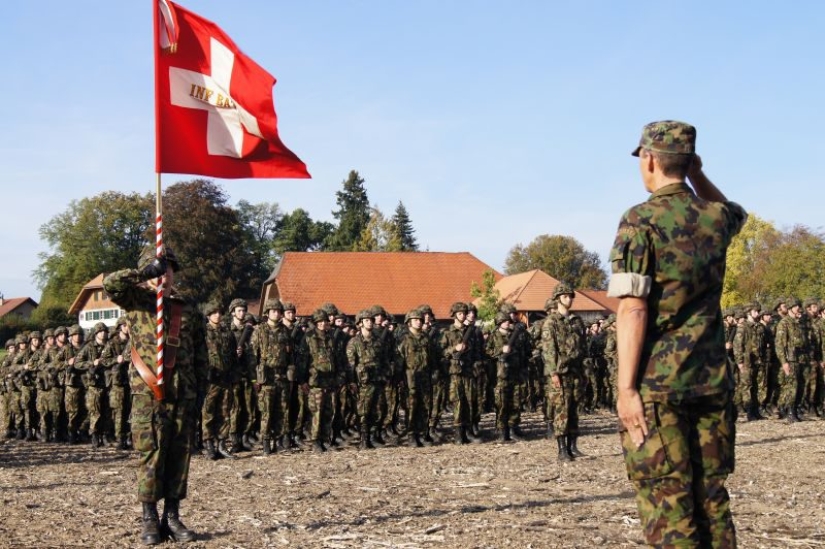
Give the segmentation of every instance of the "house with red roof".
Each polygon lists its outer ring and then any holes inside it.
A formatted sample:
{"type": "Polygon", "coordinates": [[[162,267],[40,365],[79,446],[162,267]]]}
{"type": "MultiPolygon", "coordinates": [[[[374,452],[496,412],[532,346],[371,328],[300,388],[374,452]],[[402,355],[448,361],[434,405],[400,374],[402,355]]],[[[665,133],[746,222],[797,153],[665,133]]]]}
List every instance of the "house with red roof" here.
{"type": "Polygon", "coordinates": [[[411,310],[423,304],[429,304],[438,320],[449,318],[450,305],[457,301],[469,302],[473,299],[470,293],[472,284],[482,285],[484,272],[492,271],[496,280],[501,279],[503,275],[469,253],[427,252],[286,252],[270,276],[264,283],[261,295],[261,304],[271,297],[294,303],[298,316],[307,316],[323,304],[329,302],[333,303],[344,313],[351,316],[363,309],[379,304],[393,316],[401,317],[411,310]]]}
{"type": "Polygon", "coordinates": [[[108,326],[114,326],[118,318],[125,313],[118,305],[113,302],[103,288],[103,282],[104,274],[99,274],[83,287],[69,309],[69,315],[76,315],[80,326],[86,330],[93,328],[97,322],[102,322],[108,326]]]}
{"type": "Polygon", "coordinates": [[[18,317],[22,320],[28,320],[39,304],[29,297],[11,298],[4,298],[0,293],[0,318],[13,315],[18,317]]]}

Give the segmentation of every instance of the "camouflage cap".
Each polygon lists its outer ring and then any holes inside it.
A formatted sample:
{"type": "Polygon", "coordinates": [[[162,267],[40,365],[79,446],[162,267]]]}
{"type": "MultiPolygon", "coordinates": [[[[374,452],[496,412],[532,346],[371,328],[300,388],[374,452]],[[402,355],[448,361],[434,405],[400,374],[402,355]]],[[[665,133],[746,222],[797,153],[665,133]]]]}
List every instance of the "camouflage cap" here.
{"type": "Polygon", "coordinates": [[[319,322],[328,321],[328,316],[327,312],[321,309],[318,309],[312,313],[312,320],[315,322],[319,322]]]}
{"type": "Polygon", "coordinates": [[[270,310],[275,310],[279,311],[283,313],[285,308],[279,299],[268,299],[265,303],[263,314],[268,314],[270,310]]]}
{"type": "Polygon", "coordinates": [[[236,298],[231,301],[229,305],[229,311],[233,313],[236,308],[242,308],[246,310],[248,307],[247,301],[240,298],[236,298]]]}
{"type": "MultiPolygon", "coordinates": [[[[157,256],[157,252],[156,245],[152,244],[147,244],[142,250],[141,254],[138,261],[137,269],[142,269],[154,261],[157,256]]],[[[164,245],[164,255],[168,264],[172,267],[173,271],[179,271],[179,264],[176,256],[169,246],[164,245]]]]}
{"type": "Polygon", "coordinates": [[[206,304],[203,311],[207,317],[217,312],[220,312],[221,310],[220,304],[216,301],[211,301],[206,304]]]}
{"type": "Polygon", "coordinates": [[[638,147],[631,154],[638,157],[642,149],[648,150],[659,153],[672,154],[695,154],[696,128],[683,122],[668,120],[649,123],[644,126],[638,147]]]}
{"type": "Polygon", "coordinates": [[[54,337],[54,330],[50,328],[43,331],[43,338],[54,337]]]}

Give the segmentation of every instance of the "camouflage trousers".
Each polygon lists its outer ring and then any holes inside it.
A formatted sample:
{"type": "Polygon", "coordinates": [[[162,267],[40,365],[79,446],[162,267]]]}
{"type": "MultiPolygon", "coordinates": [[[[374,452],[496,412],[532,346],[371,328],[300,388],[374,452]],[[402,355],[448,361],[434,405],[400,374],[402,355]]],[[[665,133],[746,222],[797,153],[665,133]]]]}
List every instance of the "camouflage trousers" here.
{"type": "Polygon", "coordinates": [[[86,406],[89,416],[89,429],[90,433],[99,434],[103,434],[108,423],[110,414],[108,394],[106,389],[97,387],[88,387],[86,393],[86,406]]]}
{"type": "Polygon", "coordinates": [[[608,370],[607,397],[607,401],[610,405],[612,410],[616,410],[618,395],[618,367],[615,365],[609,365],[608,370]]]}
{"type": "Polygon", "coordinates": [[[134,449],[140,454],[137,471],[138,496],[139,502],[156,502],[164,498],[181,500],[186,498],[192,444],[196,419],[196,404],[194,399],[182,399],[175,403],[159,403],[150,395],[142,393],[132,394],[131,421],[132,437],[134,449]]]}
{"type": "Polygon", "coordinates": [[[811,363],[806,382],[804,396],[804,400],[809,409],[821,412],[823,405],[823,390],[825,390],[825,379],[823,379],[823,370],[819,363],[811,363]]]}
{"type": "Polygon", "coordinates": [[[33,429],[37,428],[38,424],[37,420],[36,403],[37,392],[35,387],[31,386],[22,386],[20,393],[20,408],[25,429],[33,429]]]}
{"type": "Polygon", "coordinates": [[[359,384],[358,391],[357,413],[358,415],[360,426],[364,428],[368,428],[376,424],[379,395],[383,395],[383,384],[377,383],[368,383],[359,384]]]}
{"type": "Polygon", "coordinates": [[[70,433],[77,433],[81,426],[85,413],[84,399],[85,395],[85,388],[81,387],[74,387],[68,386],[65,390],[65,394],[64,399],[67,416],[68,428],[70,433]]]}
{"type": "Polygon", "coordinates": [[[482,414],[485,412],[485,405],[488,379],[486,368],[482,365],[474,370],[474,375],[472,379],[473,389],[473,396],[470,405],[470,411],[471,421],[474,425],[480,423],[482,414]]]}
{"type": "Polygon", "coordinates": [[[333,405],[333,389],[326,388],[311,387],[309,391],[308,400],[308,406],[312,415],[311,430],[310,437],[312,441],[324,442],[329,440],[331,431],[331,424],[334,412],[333,405]]]}
{"type": "Polygon", "coordinates": [[[435,428],[439,423],[442,415],[445,408],[449,392],[449,380],[441,377],[439,379],[430,383],[431,391],[431,396],[429,400],[429,407],[427,411],[429,416],[429,426],[435,428]]]}
{"type": "Polygon", "coordinates": [[[231,434],[243,434],[243,419],[245,415],[244,388],[241,382],[231,384],[230,390],[232,394],[230,399],[231,405],[231,409],[229,417],[229,428],[231,434]]]}
{"type": "Polygon", "coordinates": [[[226,386],[217,384],[209,384],[207,390],[205,397],[204,404],[201,411],[203,438],[204,441],[211,440],[225,440],[229,437],[230,431],[230,418],[233,408],[233,392],[230,386],[226,386]]]}
{"type": "Polygon", "coordinates": [[[257,401],[257,394],[253,383],[247,380],[243,380],[242,385],[243,413],[240,419],[241,422],[238,433],[247,434],[253,434],[256,430],[256,428],[259,423],[259,413],[257,401]]]}
{"type": "Polygon", "coordinates": [[[505,427],[516,425],[512,423],[514,414],[514,386],[511,381],[504,379],[498,379],[494,391],[494,396],[496,412],[496,430],[502,431],[505,427]]]}
{"type": "Polygon", "coordinates": [[[409,416],[408,425],[409,430],[417,434],[422,434],[426,433],[428,424],[428,413],[433,407],[433,390],[428,372],[419,372],[407,371],[407,378],[408,400],[407,411],[409,416]]]}
{"type": "Polygon", "coordinates": [[[130,391],[128,386],[123,386],[113,385],[108,389],[109,407],[111,415],[113,433],[116,439],[119,440],[126,436],[129,430],[128,423],[130,399],[130,391]]]}
{"type": "Polygon", "coordinates": [[[789,363],[790,369],[790,375],[786,374],[780,365],[779,380],[779,394],[778,405],[785,413],[789,413],[798,407],[804,394],[804,390],[806,379],[807,364],[795,363],[789,363]]]}
{"type": "Polygon", "coordinates": [[[10,421],[8,409],[8,396],[6,392],[0,392],[0,437],[3,437],[10,426],[10,421]]]}
{"type": "Polygon", "coordinates": [[[10,422],[13,429],[24,429],[24,419],[22,411],[20,407],[20,391],[12,391],[7,394],[7,408],[10,422]]]}
{"type": "Polygon", "coordinates": [[[397,424],[399,417],[399,411],[403,402],[402,393],[402,384],[396,381],[388,381],[383,388],[383,396],[379,401],[379,415],[378,422],[385,428],[389,428],[397,424]]]}
{"type": "Polygon", "coordinates": [[[49,389],[47,390],[39,390],[37,394],[37,409],[39,416],[39,427],[41,435],[46,436],[53,432],[56,427],[56,414],[52,409],[56,389],[49,389]]]}
{"type": "Polygon", "coordinates": [[[649,433],[641,447],[637,448],[626,431],[620,434],[628,476],[634,487],[642,526],[647,543],[655,547],[692,547],[736,548],[736,538],[725,481],[734,470],[735,416],[730,393],[699,397],[679,404],[645,402],[644,407],[649,433]]]}
{"type": "Polygon", "coordinates": [[[548,410],[547,415],[551,418],[554,432],[557,437],[570,435],[571,436],[578,436],[579,420],[577,400],[578,388],[581,384],[576,376],[572,374],[559,374],[561,387],[557,388],[553,386],[552,377],[548,378],[545,385],[548,410]]]}
{"type": "Polygon", "coordinates": [[[262,385],[258,393],[258,403],[261,420],[260,432],[263,440],[276,439],[286,434],[288,428],[289,406],[289,384],[285,381],[277,381],[272,385],[262,385]]]}
{"type": "Polygon", "coordinates": [[[450,402],[453,409],[453,425],[457,427],[460,426],[469,427],[471,423],[471,404],[475,399],[475,386],[472,378],[464,375],[451,375],[450,379],[449,392],[450,402]]]}

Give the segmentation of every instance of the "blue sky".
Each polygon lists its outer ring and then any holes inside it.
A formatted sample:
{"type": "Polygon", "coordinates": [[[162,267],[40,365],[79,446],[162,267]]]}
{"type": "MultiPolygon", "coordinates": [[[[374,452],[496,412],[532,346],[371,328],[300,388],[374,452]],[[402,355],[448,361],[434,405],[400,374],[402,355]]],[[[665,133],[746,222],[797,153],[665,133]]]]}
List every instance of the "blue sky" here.
{"type": "MultiPolygon", "coordinates": [[[[825,195],[815,162],[825,156],[825,110],[822,106],[825,4],[812,1],[781,4],[773,2],[457,1],[312,1],[298,2],[190,0],[180,4],[220,25],[246,53],[279,79],[274,91],[281,138],[308,165],[312,180],[218,180],[234,202],[277,202],[285,212],[302,206],[315,219],[332,221],[336,192],[352,168],[364,177],[371,202],[389,215],[402,200],[413,221],[422,250],[470,252],[500,270],[510,249],[543,234],[569,234],[606,259],[619,217],[626,208],[646,198],[631,151],[645,122],[674,117],[698,126],[698,147],[708,174],[731,199],[781,227],[804,224],[818,229],[825,195]]],[[[40,296],[31,275],[46,248],[37,230],[72,201],[107,190],[152,192],[155,182],[151,0],[118,1],[19,2],[0,19],[0,42],[4,79],[0,160],[3,207],[0,217],[0,291],[7,297],[40,296]]],[[[164,174],[164,186],[190,177],[164,174]]]]}

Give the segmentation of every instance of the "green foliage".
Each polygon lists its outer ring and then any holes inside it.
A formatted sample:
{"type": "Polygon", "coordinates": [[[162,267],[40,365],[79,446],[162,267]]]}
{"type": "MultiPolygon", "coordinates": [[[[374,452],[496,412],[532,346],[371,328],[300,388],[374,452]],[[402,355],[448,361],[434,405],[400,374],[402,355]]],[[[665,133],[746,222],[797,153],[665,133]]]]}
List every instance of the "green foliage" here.
{"type": "Polygon", "coordinates": [[[312,220],[306,210],[299,208],[290,213],[284,215],[281,220],[279,229],[273,239],[272,248],[275,254],[279,257],[289,251],[315,251],[321,249],[325,241],[330,238],[334,230],[334,226],[328,222],[316,222],[312,220]]]}
{"type": "Polygon", "coordinates": [[[51,328],[55,328],[59,326],[70,326],[76,324],[78,321],[77,317],[68,314],[67,309],[59,306],[45,306],[41,304],[33,311],[30,322],[41,329],[51,328]]]}
{"type": "Polygon", "coordinates": [[[588,251],[574,237],[557,235],[540,235],[525,247],[520,244],[511,249],[505,262],[505,272],[510,275],[537,269],[541,270],[558,280],[571,283],[578,289],[605,289],[608,278],[597,253],[588,251]]]}
{"type": "Polygon", "coordinates": [[[495,276],[493,270],[488,270],[483,273],[482,285],[480,286],[473,282],[470,289],[471,296],[475,298],[481,298],[478,307],[478,319],[486,322],[493,321],[496,314],[503,302],[499,292],[495,287],[495,276]]]}
{"type": "Polygon", "coordinates": [[[389,251],[388,246],[391,237],[390,228],[390,222],[387,221],[383,214],[377,207],[370,208],[370,218],[359,239],[355,244],[354,251],[389,251]]]}
{"type": "Polygon", "coordinates": [[[363,233],[370,220],[370,204],[364,184],[364,179],[360,177],[357,171],[352,170],[343,184],[343,190],[336,192],[336,202],[339,208],[337,211],[333,211],[333,216],[338,220],[338,224],[334,231],[326,241],[325,249],[329,251],[350,251],[355,249],[360,241],[363,233]]]}
{"type": "Polygon", "coordinates": [[[728,250],[726,275],[722,300],[723,307],[733,306],[756,300],[764,303],[773,297],[794,295],[801,298],[825,296],[825,234],[800,225],[785,231],[777,230],[774,225],[761,219],[756,214],[750,214],[748,220],[739,235],[735,237],[728,250]]]}
{"type": "Polygon", "coordinates": [[[153,224],[152,205],[154,201],[151,195],[127,194],[112,191],[108,191],[89,198],[72,201],[66,211],[54,217],[40,228],[39,233],[48,246],[50,251],[39,254],[41,264],[34,273],[38,286],[42,291],[41,306],[67,309],[85,284],[102,272],[111,272],[127,265],[133,266],[145,241],[145,234],[153,224]]]}
{"type": "Polygon", "coordinates": [[[249,249],[254,250],[262,259],[262,268],[265,273],[271,272],[280,257],[275,248],[275,238],[281,226],[283,215],[278,204],[265,202],[257,204],[252,204],[242,199],[237,206],[238,215],[245,233],[246,245],[249,249]]]}
{"type": "Polygon", "coordinates": [[[387,247],[387,251],[418,251],[418,245],[414,233],[414,229],[408,213],[403,203],[399,201],[394,214],[390,221],[389,230],[390,235],[387,247]]]}

